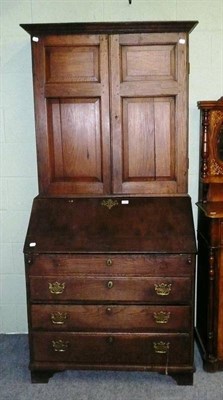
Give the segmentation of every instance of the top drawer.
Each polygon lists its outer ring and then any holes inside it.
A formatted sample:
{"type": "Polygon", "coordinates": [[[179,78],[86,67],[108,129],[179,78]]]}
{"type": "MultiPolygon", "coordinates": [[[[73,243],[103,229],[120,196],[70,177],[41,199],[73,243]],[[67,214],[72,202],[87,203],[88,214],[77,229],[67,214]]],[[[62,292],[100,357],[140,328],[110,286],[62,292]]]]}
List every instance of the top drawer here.
{"type": "Polygon", "coordinates": [[[27,266],[27,271],[30,276],[51,275],[66,275],[79,274],[116,275],[151,276],[187,276],[192,274],[195,258],[194,255],[185,254],[169,255],[115,255],[111,254],[97,255],[63,255],[41,254],[31,257],[27,256],[26,264],[27,266]]]}

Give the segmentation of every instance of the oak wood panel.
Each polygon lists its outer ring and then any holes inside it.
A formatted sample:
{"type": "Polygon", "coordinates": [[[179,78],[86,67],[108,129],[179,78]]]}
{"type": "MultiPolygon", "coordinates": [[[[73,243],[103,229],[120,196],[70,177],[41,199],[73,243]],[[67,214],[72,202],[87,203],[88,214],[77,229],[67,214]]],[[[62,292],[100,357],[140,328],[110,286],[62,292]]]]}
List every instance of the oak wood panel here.
{"type": "Polygon", "coordinates": [[[108,305],[61,305],[57,304],[49,305],[40,304],[42,305],[33,304],[31,307],[31,323],[32,329],[38,330],[69,331],[95,331],[146,332],[159,330],[161,332],[189,332],[191,328],[192,318],[191,308],[187,306],[180,306],[166,305],[162,306],[118,305],[114,304],[108,305]]]}
{"type": "Polygon", "coordinates": [[[61,180],[68,179],[76,181],[80,181],[84,179],[101,182],[102,180],[102,172],[101,167],[102,151],[101,146],[102,142],[100,122],[100,106],[99,99],[64,99],[59,101],[55,99],[48,103],[48,119],[51,148],[51,172],[52,180],[61,180]]]}
{"type": "Polygon", "coordinates": [[[170,179],[175,180],[175,165],[174,161],[175,157],[174,116],[174,100],[170,98],[135,98],[123,99],[123,134],[124,178],[125,182],[133,180],[143,180],[170,179]]]}
{"type": "Polygon", "coordinates": [[[122,77],[123,81],[153,80],[154,82],[157,78],[168,79],[175,79],[176,71],[176,57],[174,53],[174,45],[145,46],[147,45],[142,46],[137,43],[136,45],[128,46],[122,46],[122,77]]]}
{"type": "Polygon", "coordinates": [[[46,47],[46,82],[78,82],[99,81],[98,48],[96,47],[76,46],[68,47],[60,46],[51,47],[46,47]]]}
{"type": "Polygon", "coordinates": [[[155,174],[155,150],[154,152],[155,144],[154,119],[153,101],[149,99],[140,98],[134,99],[123,99],[123,143],[124,169],[123,173],[125,181],[130,180],[148,178],[154,178],[155,174]]]}

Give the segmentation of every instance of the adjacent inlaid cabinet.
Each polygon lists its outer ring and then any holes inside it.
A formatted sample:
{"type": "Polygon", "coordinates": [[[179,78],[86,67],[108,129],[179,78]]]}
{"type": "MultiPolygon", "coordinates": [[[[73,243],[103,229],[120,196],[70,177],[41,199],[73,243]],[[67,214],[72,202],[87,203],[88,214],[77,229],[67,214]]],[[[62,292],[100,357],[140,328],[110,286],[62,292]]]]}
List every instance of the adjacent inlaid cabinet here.
{"type": "Polygon", "coordinates": [[[172,375],[179,384],[192,384],[194,368],[193,359],[194,272],[196,248],[190,198],[187,193],[188,175],[188,75],[189,71],[188,48],[189,33],[198,23],[193,21],[167,22],[81,23],[20,25],[31,35],[33,68],[39,195],[34,199],[24,248],[26,269],[30,351],[30,369],[33,382],[45,382],[54,372],[69,369],[102,369],[155,371],[172,375]]]}
{"type": "Polygon", "coordinates": [[[200,141],[200,169],[198,215],[198,270],[197,303],[197,321],[196,328],[198,341],[203,359],[204,367],[207,371],[213,372],[219,370],[223,370],[223,97],[216,101],[202,101],[198,102],[198,106],[201,116],[200,141]]]}

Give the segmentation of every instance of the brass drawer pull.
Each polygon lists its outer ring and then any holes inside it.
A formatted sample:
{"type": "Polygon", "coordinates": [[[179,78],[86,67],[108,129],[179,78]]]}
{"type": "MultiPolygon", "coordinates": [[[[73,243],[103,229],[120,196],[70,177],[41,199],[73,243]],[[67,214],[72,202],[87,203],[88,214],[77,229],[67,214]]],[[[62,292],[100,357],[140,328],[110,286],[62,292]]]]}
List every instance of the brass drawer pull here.
{"type": "Polygon", "coordinates": [[[57,295],[58,295],[62,294],[65,288],[65,283],[53,282],[55,283],[49,283],[48,286],[49,284],[49,289],[50,293],[57,295]]]}
{"type": "Polygon", "coordinates": [[[111,307],[107,307],[106,309],[106,313],[110,315],[112,312],[112,308],[111,307]]]}
{"type": "Polygon", "coordinates": [[[67,317],[67,313],[57,312],[53,313],[51,313],[51,320],[53,324],[58,325],[63,325],[65,322],[68,316],[67,317]]]}
{"type": "Polygon", "coordinates": [[[112,259],[108,259],[107,258],[106,263],[107,266],[111,266],[113,263],[112,259]]]}
{"type": "Polygon", "coordinates": [[[52,340],[52,346],[54,351],[57,352],[66,352],[68,349],[70,345],[69,341],[64,341],[60,339],[61,340],[52,340]]]}
{"type": "Polygon", "coordinates": [[[155,292],[156,290],[157,295],[162,296],[166,296],[170,294],[172,288],[172,284],[162,283],[160,284],[154,284],[155,292]]]}
{"type": "Polygon", "coordinates": [[[166,324],[169,320],[171,314],[170,312],[160,311],[158,312],[154,312],[153,315],[154,319],[157,324],[166,324]]]}
{"type": "Polygon", "coordinates": [[[162,354],[167,354],[169,352],[170,344],[169,342],[165,342],[162,341],[158,342],[153,342],[153,346],[155,353],[162,354]]]}
{"type": "Polygon", "coordinates": [[[108,281],[107,284],[107,286],[110,290],[114,285],[114,283],[112,281],[108,281]]]}

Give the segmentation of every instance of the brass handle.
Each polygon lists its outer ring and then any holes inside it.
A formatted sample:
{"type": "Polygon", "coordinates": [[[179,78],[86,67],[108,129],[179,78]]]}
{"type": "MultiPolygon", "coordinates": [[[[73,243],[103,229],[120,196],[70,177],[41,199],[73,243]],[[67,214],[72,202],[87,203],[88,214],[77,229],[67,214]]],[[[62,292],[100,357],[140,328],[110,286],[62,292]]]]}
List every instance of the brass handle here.
{"type": "Polygon", "coordinates": [[[157,324],[166,324],[169,320],[171,314],[170,312],[160,311],[158,312],[154,312],[153,315],[154,319],[157,324]]]}
{"type": "Polygon", "coordinates": [[[57,352],[66,352],[68,348],[70,345],[69,341],[64,341],[60,339],[61,340],[52,340],[52,346],[54,351],[57,352]]]}
{"type": "Polygon", "coordinates": [[[56,325],[63,325],[65,322],[67,318],[67,313],[55,312],[56,313],[51,313],[51,322],[56,325]]]}
{"type": "Polygon", "coordinates": [[[111,266],[113,262],[112,259],[107,259],[106,261],[106,265],[109,266],[111,266]]]}
{"type": "Polygon", "coordinates": [[[55,283],[50,283],[48,284],[50,293],[57,295],[58,295],[62,294],[65,288],[65,283],[53,282],[55,283]]]}
{"type": "Polygon", "coordinates": [[[162,354],[167,354],[169,352],[170,344],[169,342],[165,342],[162,341],[158,342],[153,342],[153,346],[155,353],[162,354]]]}
{"type": "Polygon", "coordinates": [[[162,283],[160,284],[154,284],[154,288],[156,292],[157,295],[162,296],[168,296],[170,293],[172,288],[172,284],[162,283]]]}
{"type": "Polygon", "coordinates": [[[112,312],[112,308],[111,307],[107,307],[106,309],[106,313],[109,314],[113,313],[112,312]]]}
{"type": "Polygon", "coordinates": [[[107,286],[110,290],[114,285],[114,283],[112,281],[108,281],[107,284],[107,286]]]}

